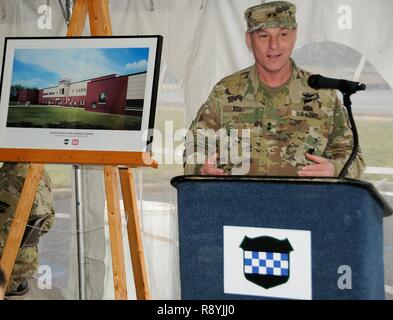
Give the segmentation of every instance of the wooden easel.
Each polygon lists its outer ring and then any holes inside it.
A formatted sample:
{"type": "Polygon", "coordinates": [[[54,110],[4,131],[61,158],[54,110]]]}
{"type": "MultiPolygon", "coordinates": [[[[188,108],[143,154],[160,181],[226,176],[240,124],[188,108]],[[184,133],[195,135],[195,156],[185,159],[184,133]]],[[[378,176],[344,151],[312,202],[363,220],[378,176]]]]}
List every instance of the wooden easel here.
{"type": "MultiPolygon", "coordinates": [[[[111,246],[115,299],[127,300],[127,291],[121,223],[118,182],[120,180],[125,212],[127,220],[127,230],[132,262],[137,299],[145,300],[150,298],[142,241],[133,174],[131,168],[120,168],[114,165],[104,165],[104,173],[111,246]]],[[[15,214],[3,252],[0,264],[5,273],[8,282],[18,253],[32,206],[44,168],[44,163],[31,163],[20,197],[15,214]]],[[[91,36],[111,36],[112,34],[109,10],[107,0],[79,0],[75,2],[70,23],[67,32],[67,36],[78,36],[82,35],[87,15],[89,15],[91,36]]],[[[157,167],[157,163],[153,161],[141,161],[142,158],[146,159],[146,154],[135,154],[133,167],[145,166],[150,167],[157,167]]],[[[61,163],[63,159],[67,164],[70,160],[65,153],[59,152],[57,162],[61,163]]]]}

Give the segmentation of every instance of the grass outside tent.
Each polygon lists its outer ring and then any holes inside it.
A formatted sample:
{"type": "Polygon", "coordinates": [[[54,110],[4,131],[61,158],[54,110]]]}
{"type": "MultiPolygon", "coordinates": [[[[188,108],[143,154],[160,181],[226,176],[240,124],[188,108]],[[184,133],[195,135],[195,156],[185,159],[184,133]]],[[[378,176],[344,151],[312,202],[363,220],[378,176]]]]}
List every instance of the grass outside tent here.
{"type": "MultiPolygon", "coordinates": [[[[357,116],[355,119],[359,134],[360,144],[367,166],[372,167],[384,167],[393,168],[393,117],[381,117],[357,116]]],[[[362,178],[366,180],[375,181],[385,179],[386,181],[393,182],[393,175],[377,175],[365,174],[362,178]]]]}

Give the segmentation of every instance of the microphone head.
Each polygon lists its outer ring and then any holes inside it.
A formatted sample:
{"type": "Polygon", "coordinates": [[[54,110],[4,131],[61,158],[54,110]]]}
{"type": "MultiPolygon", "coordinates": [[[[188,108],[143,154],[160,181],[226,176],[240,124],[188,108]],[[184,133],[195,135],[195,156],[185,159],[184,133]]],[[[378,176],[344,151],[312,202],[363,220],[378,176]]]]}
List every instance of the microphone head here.
{"type": "Polygon", "coordinates": [[[359,83],[358,87],[356,88],[359,90],[365,90],[366,89],[366,85],[362,83],[359,83]]]}
{"type": "Polygon", "coordinates": [[[314,74],[316,75],[311,75],[308,79],[308,85],[312,88],[319,91],[320,87],[319,81],[322,76],[319,74],[314,74]]]}

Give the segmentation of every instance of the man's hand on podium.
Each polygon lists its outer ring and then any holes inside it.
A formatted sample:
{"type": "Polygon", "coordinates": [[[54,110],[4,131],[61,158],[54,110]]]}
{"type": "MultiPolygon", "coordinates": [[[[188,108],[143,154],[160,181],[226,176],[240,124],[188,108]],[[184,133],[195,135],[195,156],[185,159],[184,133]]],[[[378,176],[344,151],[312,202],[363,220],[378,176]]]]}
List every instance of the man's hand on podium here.
{"type": "Polygon", "coordinates": [[[216,167],[217,165],[217,161],[218,155],[219,154],[215,153],[213,155],[206,160],[204,165],[201,167],[200,171],[201,175],[218,175],[220,176],[227,175],[224,170],[216,167]]]}
{"type": "Polygon", "coordinates": [[[306,153],[306,158],[314,162],[315,162],[315,164],[307,165],[302,168],[298,173],[299,176],[304,177],[316,176],[320,177],[324,176],[325,177],[333,177],[335,172],[335,169],[333,165],[326,159],[322,157],[317,156],[306,153]]]}

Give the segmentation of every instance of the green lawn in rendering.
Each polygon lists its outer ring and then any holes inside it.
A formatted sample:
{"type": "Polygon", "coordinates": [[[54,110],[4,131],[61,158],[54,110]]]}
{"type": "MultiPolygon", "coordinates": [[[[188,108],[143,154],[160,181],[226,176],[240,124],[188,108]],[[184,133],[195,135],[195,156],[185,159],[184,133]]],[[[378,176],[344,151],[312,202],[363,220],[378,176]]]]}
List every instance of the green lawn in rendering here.
{"type": "Polygon", "coordinates": [[[17,106],[10,106],[8,112],[7,127],[42,128],[82,129],[99,130],[141,130],[142,116],[124,115],[85,111],[83,108],[65,107],[53,107],[31,105],[27,107],[17,106]]]}

